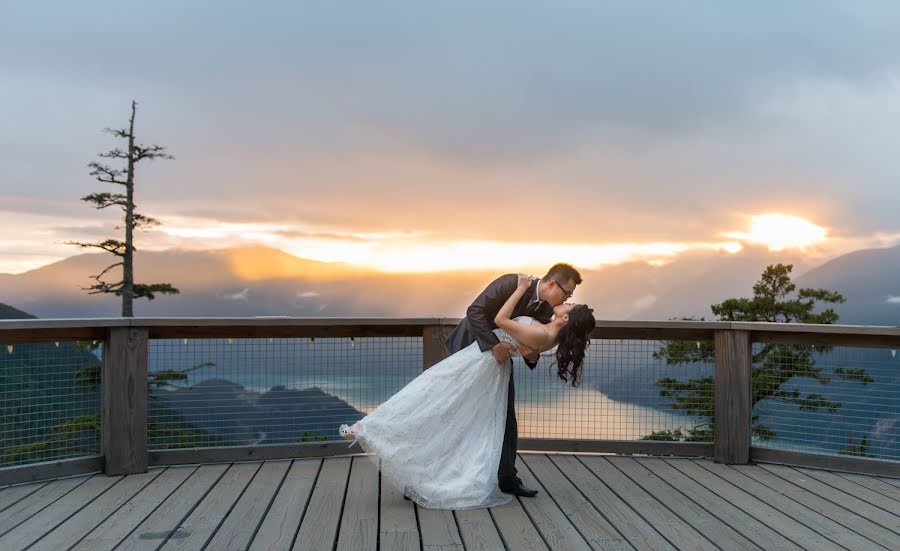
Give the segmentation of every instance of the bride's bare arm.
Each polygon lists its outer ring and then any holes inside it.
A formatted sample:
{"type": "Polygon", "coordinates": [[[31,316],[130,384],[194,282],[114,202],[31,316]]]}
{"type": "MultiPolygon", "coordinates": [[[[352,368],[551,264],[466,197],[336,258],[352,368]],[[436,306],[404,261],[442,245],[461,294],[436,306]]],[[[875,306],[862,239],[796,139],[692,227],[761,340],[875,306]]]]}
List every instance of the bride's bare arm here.
{"type": "Polygon", "coordinates": [[[549,348],[549,334],[542,324],[536,321],[529,325],[516,322],[511,319],[514,308],[534,280],[528,276],[520,275],[517,287],[501,308],[494,319],[494,323],[500,328],[504,330],[514,339],[521,344],[538,352],[549,348]]]}

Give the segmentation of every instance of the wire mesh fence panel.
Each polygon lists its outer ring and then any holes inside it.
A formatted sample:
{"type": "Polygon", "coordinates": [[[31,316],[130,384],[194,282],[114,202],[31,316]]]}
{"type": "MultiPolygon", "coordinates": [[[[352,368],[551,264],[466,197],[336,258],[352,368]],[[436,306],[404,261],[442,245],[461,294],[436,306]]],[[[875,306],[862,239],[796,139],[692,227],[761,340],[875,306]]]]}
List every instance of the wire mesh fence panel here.
{"type": "Polygon", "coordinates": [[[64,341],[57,342],[4,345],[0,353],[0,467],[5,467],[101,454],[100,435],[101,410],[100,383],[102,356],[102,343],[64,341]]]}
{"type": "Polygon", "coordinates": [[[593,339],[586,353],[580,386],[575,388],[559,379],[553,351],[544,354],[536,369],[530,371],[521,360],[515,360],[514,369],[517,417],[520,437],[613,440],[638,440],[642,439],[712,441],[709,425],[713,405],[712,378],[714,367],[714,352],[712,341],[681,341],[593,339]]]}
{"type": "Polygon", "coordinates": [[[422,371],[422,340],[417,337],[368,337],[364,338],[315,338],[180,339],[150,340],[148,382],[150,389],[148,420],[148,449],[275,444],[338,440],[338,425],[357,421],[416,377],[422,371]]]}
{"type": "Polygon", "coordinates": [[[854,347],[816,347],[809,345],[792,345],[755,343],[753,347],[754,358],[753,379],[753,446],[821,454],[864,457],[900,462],[900,359],[892,350],[854,347]]]}

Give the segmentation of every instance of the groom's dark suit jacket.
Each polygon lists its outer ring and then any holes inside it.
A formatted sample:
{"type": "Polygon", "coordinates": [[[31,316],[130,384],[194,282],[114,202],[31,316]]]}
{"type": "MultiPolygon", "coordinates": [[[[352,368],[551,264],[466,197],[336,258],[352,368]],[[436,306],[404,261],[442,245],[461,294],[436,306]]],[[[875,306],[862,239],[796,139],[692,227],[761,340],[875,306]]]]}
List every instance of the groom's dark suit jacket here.
{"type": "MultiPolygon", "coordinates": [[[[492,349],[500,341],[492,331],[497,328],[494,319],[502,306],[518,287],[518,274],[506,274],[496,279],[483,290],[469,307],[464,318],[447,340],[447,345],[451,354],[460,350],[477,341],[480,349],[484,351],[492,349]]],[[[531,304],[535,297],[540,280],[538,280],[527,290],[516,306],[511,317],[529,316],[543,323],[549,323],[552,315],[552,307],[546,302],[531,304]]],[[[526,364],[533,369],[537,364],[526,360],[526,364]]]]}

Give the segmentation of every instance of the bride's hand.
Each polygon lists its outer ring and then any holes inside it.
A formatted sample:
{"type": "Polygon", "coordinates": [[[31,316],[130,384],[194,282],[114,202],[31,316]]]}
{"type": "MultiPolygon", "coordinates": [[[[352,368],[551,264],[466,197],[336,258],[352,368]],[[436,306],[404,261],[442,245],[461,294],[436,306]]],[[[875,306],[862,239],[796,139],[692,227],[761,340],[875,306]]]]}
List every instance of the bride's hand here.
{"type": "Polygon", "coordinates": [[[524,289],[528,287],[533,283],[536,278],[530,275],[520,273],[518,276],[518,288],[524,289]]]}

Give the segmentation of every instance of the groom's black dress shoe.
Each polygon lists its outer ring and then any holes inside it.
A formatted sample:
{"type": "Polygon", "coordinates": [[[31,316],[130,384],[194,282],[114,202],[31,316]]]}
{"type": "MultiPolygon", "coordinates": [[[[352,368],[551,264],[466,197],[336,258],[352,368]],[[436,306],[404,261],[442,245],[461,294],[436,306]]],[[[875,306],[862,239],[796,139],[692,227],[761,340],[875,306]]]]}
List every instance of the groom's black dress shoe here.
{"type": "Polygon", "coordinates": [[[521,479],[517,477],[512,477],[514,478],[502,480],[499,483],[500,490],[505,493],[523,497],[533,497],[537,495],[537,490],[531,489],[524,485],[521,479]]]}

